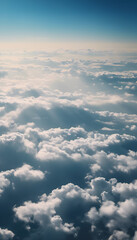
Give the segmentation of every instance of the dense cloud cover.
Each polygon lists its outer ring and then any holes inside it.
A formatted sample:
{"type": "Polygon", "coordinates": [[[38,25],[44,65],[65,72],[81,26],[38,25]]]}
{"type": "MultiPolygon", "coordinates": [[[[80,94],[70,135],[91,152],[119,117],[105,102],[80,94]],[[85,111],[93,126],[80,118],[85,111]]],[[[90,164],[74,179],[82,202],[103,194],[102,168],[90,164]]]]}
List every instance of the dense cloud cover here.
{"type": "Polygon", "coordinates": [[[111,52],[97,52],[89,50],[85,51],[81,50],[77,52],[60,50],[55,52],[19,52],[13,53],[1,52],[0,59],[0,82],[1,86],[0,95],[0,209],[1,213],[0,224],[0,239],[9,240],[43,240],[47,239],[58,240],[88,239],[99,240],[137,240],[137,131],[137,55],[130,53],[118,54],[111,52]]]}

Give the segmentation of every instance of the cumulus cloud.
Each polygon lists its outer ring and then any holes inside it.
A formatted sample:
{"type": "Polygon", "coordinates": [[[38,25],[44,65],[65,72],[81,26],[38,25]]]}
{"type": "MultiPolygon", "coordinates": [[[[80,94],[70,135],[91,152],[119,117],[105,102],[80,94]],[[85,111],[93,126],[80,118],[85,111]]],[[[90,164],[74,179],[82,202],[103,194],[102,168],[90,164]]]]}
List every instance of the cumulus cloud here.
{"type": "Polygon", "coordinates": [[[8,171],[0,172],[0,195],[3,193],[4,189],[10,185],[10,180],[9,182],[8,176],[12,174],[14,170],[12,170],[8,171]]]}
{"type": "Polygon", "coordinates": [[[43,180],[45,176],[45,172],[43,172],[40,170],[34,170],[33,167],[27,164],[24,164],[22,167],[5,171],[0,172],[0,197],[4,191],[7,187],[12,186],[13,189],[12,183],[14,183],[15,179],[15,178],[19,178],[22,181],[41,181],[43,180]]]}
{"type": "Polygon", "coordinates": [[[128,155],[120,155],[112,153],[108,154],[105,152],[104,151],[96,152],[94,156],[93,154],[94,163],[92,163],[91,167],[91,171],[94,173],[105,171],[108,171],[109,173],[116,172],[122,172],[127,173],[136,169],[137,167],[137,163],[136,152],[130,150],[127,154],[128,155]],[[108,170],[108,166],[109,164],[109,168],[108,170]]]}
{"type": "Polygon", "coordinates": [[[27,164],[26,164],[24,165],[20,168],[16,169],[14,172],[14,176],[19,178],[24,181],[28,181],[33,180],[33,181],[38,180],[42,180],[45,176],[43,172],[39,170],[34,170],[31,168],[33,167],[27,164]]]}
{"type": "Polygon", "coordinates": [[[11,231],[7,229],[4,229],[0,228],[0,238],[3,240],[8,240],[13,238],[14,237],[14,233],[11,231]]]}
{"type": "Polygon", "coordinates": [[[137,195],[137,180],[133,181],[135,182],[127,183],[123,183],[119,182],[116,184],[117,185],[113,187],[113,193],[115,194],[119,194],[122,200],[123,199],[128,199],[132,197],[136,197],[137,195]]]}
{"type": "MultiPolygon", "coordinates": [[[[88,159],[92,158],[87,154],[88,150],[89,149],[93,151],[94,151],[99,148],[105,148],[109,146],[109,145],[118,144],[125,141],[129,141],[137,139],[133,136],[124,134],[123,135],[117,134],[107,135],[109,134],[103,134],[91,132],[85,132],[84,137],[76,138],[74,140],[70,140],[70,141],[66,140],[61,137],[53,137],[49,135],[49,137],[48,141],[43,141],[39,143],[39,149],[36,155],[36,158],[46,161],[48,160],[52,160],[60,158],[61,159],[67,157],[77,161],[83,159],[83,157],[88,159]]],[[[84,133],[84,128],[83,131],[84,133]]]]}
{"type": "Polygon", "coordinates": [[[114,231],[114,233],[110,236],[108,240],[126,240],[130,239],[130,236],[124,232],[120,231],[114,231]]]}
{"type": "Polygon", "coordinates": [[[135,219],[137,214],[136,209],[137,209],[136,202],[137,199],[136,194],[136,181],[132,183],[126,184],[128,183],[117,183],[117,179],[111,179],[107,181],[103,178],[100,177],[91,181],[91,185],[93,193],[100,197],[100,206],[92,207],[91,208],[86,214],[86,221],[90,222],[92,227],[92,231],[96,231],[96,228],[97,230],[99,225],[103,220],[105,226],[109,231],[113,235],[110,235],[109,239],[131,239],[131,237],[128,233],[128,229],[133,229],[136,224],[134,221],[134,217],[135,219]]]}
{"type": "Polygon", "coordinates": [[[2,175],[0,177],[0,194],[3,192],[4,188],[8,186],[10,184],[9,180],[2,175]]]}
{"type": "Polygon", "coordinates": [[[32,201],[26,202],[25,202],[23,206],[15,207],[14,208],[15,215],[18,219],[28,223],[35,221],[37,222],[44,227],[49,225],[49,226],[53,227],[56,231],[62,231],[66,233],[75,234],[77,233],[78,229],[78,227],[74,227],[74,223],[63,223],[62,217],[57,214],[58,210],[63,202],[69,200],[75,199],[76,202],[79,198],[82,201],[91,203],[97,201],[97,199],[95,196],[91,196],[88,190],[81,189],[80,187],[73,184],[68,184],[63,186],[59,189],[58,188],[53,190],[48,196],[44,194],[40,197],[40,201],[36,203],[30,202],[32,201]]]}

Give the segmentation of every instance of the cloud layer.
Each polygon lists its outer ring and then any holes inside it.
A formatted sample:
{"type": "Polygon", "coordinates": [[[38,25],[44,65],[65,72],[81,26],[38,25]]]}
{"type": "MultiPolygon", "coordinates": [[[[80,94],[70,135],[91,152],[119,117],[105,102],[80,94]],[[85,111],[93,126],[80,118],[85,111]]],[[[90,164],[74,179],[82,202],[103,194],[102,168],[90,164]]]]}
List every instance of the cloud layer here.
{"type": "Polygon", "coordinates": [[[7,240],[11,239],[16,240],[56,239],[63,240],[85,239],[102,240],[137,240],[137,222],[137,180],[136,176],[137,166],[137,100],[136,96],[137,90],[137,60],[135,55],[127,53],[116,55],[112,52],[78,51],[62,50],[54,52],[19,52],[13,53],[1,52],[0,59],[0,81],[1,85],[0,98],[0,204],[1,208],[0,231],[0,238],[7,240]]]}

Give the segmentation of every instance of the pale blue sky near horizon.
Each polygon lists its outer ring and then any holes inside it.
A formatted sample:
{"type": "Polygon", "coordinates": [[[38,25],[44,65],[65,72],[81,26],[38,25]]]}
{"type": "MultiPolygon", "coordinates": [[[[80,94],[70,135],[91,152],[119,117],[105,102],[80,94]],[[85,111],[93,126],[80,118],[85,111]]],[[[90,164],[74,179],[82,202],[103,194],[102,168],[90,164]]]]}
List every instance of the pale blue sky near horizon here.
{"type": "Polygon", "coordinates": [[[49,40],[53,39],[54,41],[58,40],[69,41],[74,40],[93,41],[100,40],[104,41],[131,42],[137,42],[137,26],[136,28],[137,20],[137,0],[110,0],[112,1],[104,0],[81,0],[77,1],[67,0],[60,0],[56,1],[42,0],[0,0],[0,41],[7,41],[22,40],[34,38],[40,39],[45,38],[49,40]]]}

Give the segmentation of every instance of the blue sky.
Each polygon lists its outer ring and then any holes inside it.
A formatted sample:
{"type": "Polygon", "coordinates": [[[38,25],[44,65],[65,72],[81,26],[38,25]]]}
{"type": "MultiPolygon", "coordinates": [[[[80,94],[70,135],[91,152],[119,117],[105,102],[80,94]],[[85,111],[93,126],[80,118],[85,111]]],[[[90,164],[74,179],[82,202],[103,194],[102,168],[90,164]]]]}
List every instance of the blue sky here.
{"type": "Polygon", "coordinates": [[[40,39],[45,38],[49,40],[60,41],[82,40],[85,41],[99,40],[106,41],[122,41],[137,42],[137,26],[136,28],[137,20],[137,0],[102,0],[84,0],[86,1],[81,0],[77,1],[67,0],[52,1],[46,0],[0,0],[0,35],[1,41],[18,40],[24,40],[34,38],[40,39]]]}

